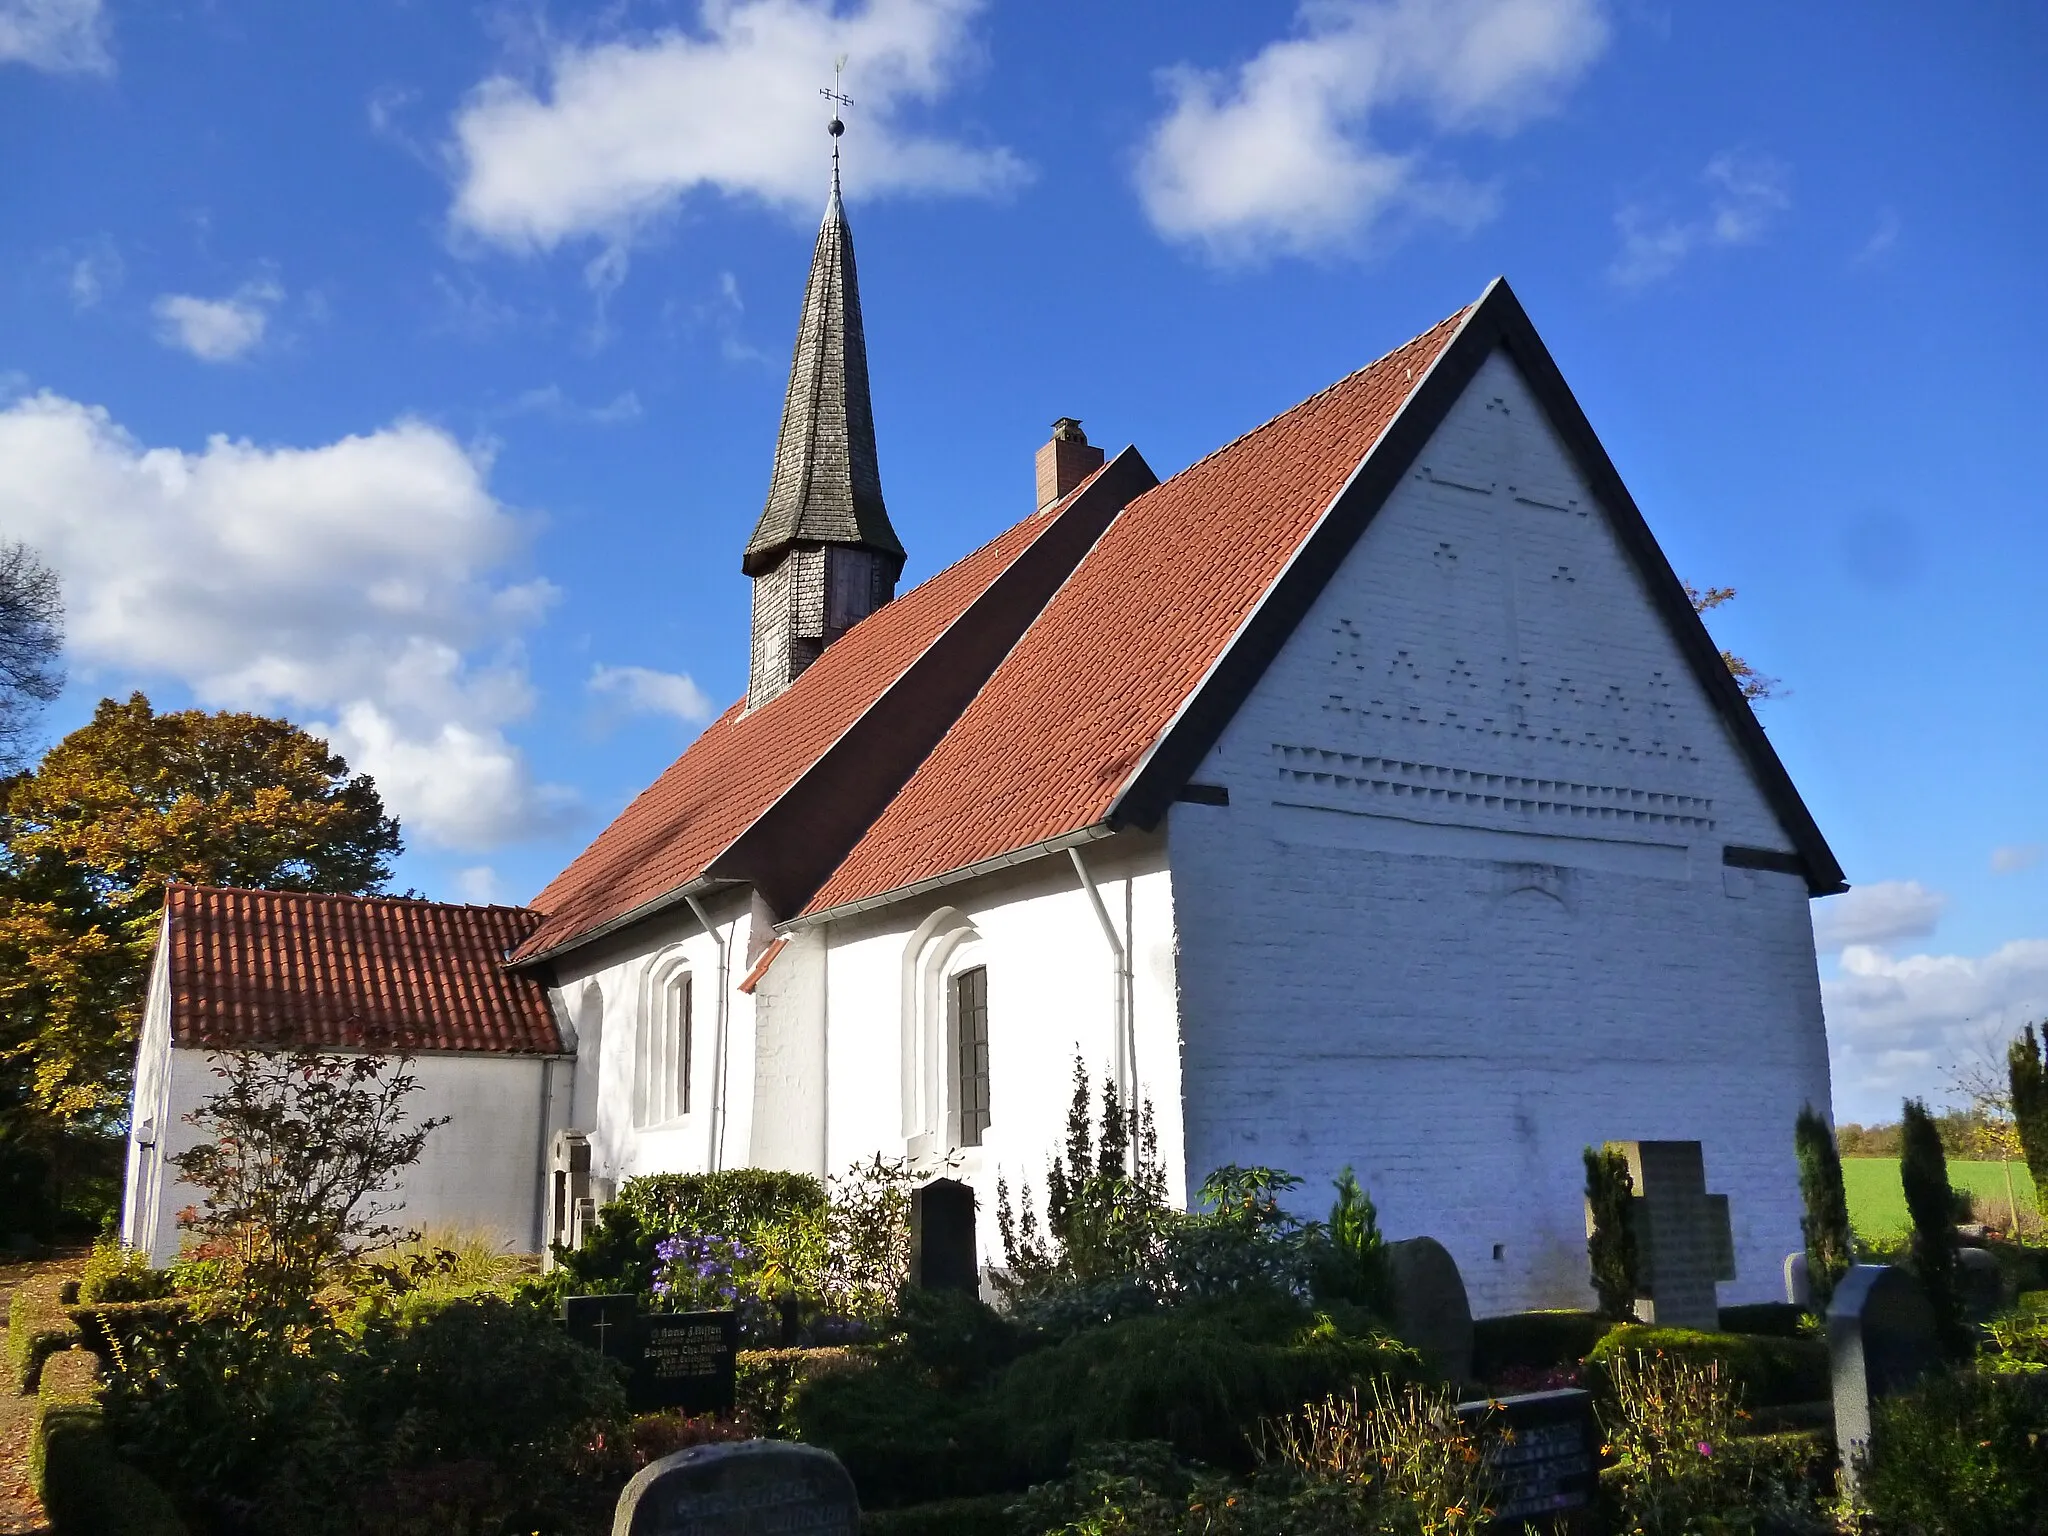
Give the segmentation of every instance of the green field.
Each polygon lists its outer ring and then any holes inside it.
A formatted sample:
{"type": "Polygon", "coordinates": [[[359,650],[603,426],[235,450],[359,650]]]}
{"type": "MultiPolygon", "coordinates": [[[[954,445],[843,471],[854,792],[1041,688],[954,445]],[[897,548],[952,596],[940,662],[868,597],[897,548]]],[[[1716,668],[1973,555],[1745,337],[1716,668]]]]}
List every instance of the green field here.
{"type": "MultiPolygon", "coordinates": [[[[1877,1238],[1904,1233],[1910,1225],[1900,1182],[1898,1159],[1852,1157],[1843,1159],[1844,1181],[1853,1229],[1877,1238]]],[[[2007,1206],[2006,1163],[1952,1160],[1947,1163],[1951,1185],[1970,1190],[1976,1198],[1979,1217],[2004,1225],[2007,1206]]],[[[2011,1165],[2012,1185],[2024,1215],[2034,1200],[2032,1177],[2023,1163],[2011,1165]]]]}

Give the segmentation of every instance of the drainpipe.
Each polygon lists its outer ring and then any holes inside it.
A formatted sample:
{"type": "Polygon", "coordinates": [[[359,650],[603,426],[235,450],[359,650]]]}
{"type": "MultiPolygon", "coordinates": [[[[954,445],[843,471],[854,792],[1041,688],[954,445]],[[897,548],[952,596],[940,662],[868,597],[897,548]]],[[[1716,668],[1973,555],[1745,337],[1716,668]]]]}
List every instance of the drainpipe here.
{"type": "Polygon", "coordinates": [[[703,905],[694,894],[685,898],[692,912],[716,945],[718,957],[718,999],[714,1045],[713,1093],[709,1155],[710,1171],[722,1171],[726,1112],[726,1081],[729,963],[728,940],[715,926],[703,905]]]}
{"type": "Polygon", "coordinates": [[[1115,988],[1114,1023],[1117,1058],[1115,1065],[1120,1095],[1127,1109],[1135,1104],[1137,1092],[1133,1011],[1133,978],[1128,949],[1122,941],[1077,847],[1070,847],[1067,851],[1094,910],[1113,957],[1115,988]]]}

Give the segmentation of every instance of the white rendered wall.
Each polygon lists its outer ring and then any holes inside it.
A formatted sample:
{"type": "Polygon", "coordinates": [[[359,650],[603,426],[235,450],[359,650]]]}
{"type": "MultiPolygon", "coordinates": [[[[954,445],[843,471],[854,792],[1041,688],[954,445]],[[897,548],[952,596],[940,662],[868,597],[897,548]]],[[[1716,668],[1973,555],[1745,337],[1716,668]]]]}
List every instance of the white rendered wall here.
{"type": "Polygon", "coordinates": [[[616,1183],[640,1173],[695,1172],[749,1164],[754,1104],[754,997],[737,991],[760,947],[749,938],[763,931],[743,892],[705,902],[715,930],[726,940],[724,1054],[721,1061],[719,1017],[720,963],[717,943],[685,906],[569,956],[557,965],[554,997],[576,1033],[573,1126],[591,1137],[593,1175],[616,1183]],[[687,1112],[653,1123],[639,1124],[635,1102],[635,1055],[640,1048],[642,1016],[656,1005],[653,982],[679,966],[688,972],[691,989],[691,1094],[687,1112]]]}
{"type": "MultiPolygon", "coordinates": [[[[420,1090],[405,1102],[414,1119],[448,1116],[450,1122],[431,1131],[419,1162],[404,1172],[390,1196],[401,1208],[386,1220],[400,1227],[455,1226],[492,1233],[508,1249],[527,1253],[535,1248],[541,1164],[545,1154],[543,1093],[568,1065],[537,1058],[464,1053],[416,1057],[411,1065],[420,1090]]],[[[210,1053],[183,1047],[169,1049],[157,1138],[158,1157],[139,1189],[131,1185],[123,1240],[148,1250],[154,1263],[166,1263],[177,1255],[184,1236],[176,1225],[179,1210],[199,1204],[200,1192],[161,1161],[196,1145],[202,1133],[184,1118],[221,1089],[210,1053]]]]}
{"type": "Polygon", "coordinates": [[[170,1115],[171,1063],[168,974],[168,948],[162,941],[163,925],[152,965],[140,1030],[131,1101],[121,1240],[126,1247],[142,1246],[157,1228],[160,1216],[165,1131],[175,1118],[170,1115]]]}
{"type": "MultiPolygon", "coordinates": [[[[995,1216],[998,1174],[1016,1191],[1027,1184],[1042,1214],[1046,1165],[1062,1145],[1075,1056],[1079,1052],[1097,1093],[1115,1057],[1116,976],[1110,946],[1067,855],[1062,853],[825,926],[826,1167],[835,1174],[872,1157],[913,1155],[929,1170],[950,1159],[950,1173],[975,1187],[980,1202],[977,1228],[985,1260],[1001,1263],[995,1216]],[[945,1127],[931,1137],[906,1110],[906,1064],[905,963],[930,919],[950,908],[938,930],[970,932],[945,969],[976,963],[987,970],[992,1115],[980,1147],[959,1149],[945,1127]]],[[[1081,853],[1131,958],[1137,1086],[1152,1108],[1174,1199],[1185,1197],[1172,904],[1161,839],[1130,833],[1086,846],[1081,853]]]]}
{"type": "Polygon", "coordinates": [[[1584,1253],[1581,1148],[1612,1138],[1698,1139],[1711,1189],[1730,1195],[1739,1271],[1723,1302],[1778,1298],[1782,1258],[1801,1244],[1792,1127],[1801,1102],[1830,1103],[1825,1038],[1805,888],[1797,877],[1723,869],[1723,845],[1791,846],[1515,367],[1496,353],[1423,452],[1194,777],[1229,787],[1228,807],[1176,804],[1168,823],[1183,1016],[1188,1169],[1261,1162],[1305,1176],[1301,1208],[1320,1215],[1338,1169],[1353,1164],[1393,1237],[1430,1234],[1449,1246],[1479,1313],[1591,1303],[1584,1253]]]}

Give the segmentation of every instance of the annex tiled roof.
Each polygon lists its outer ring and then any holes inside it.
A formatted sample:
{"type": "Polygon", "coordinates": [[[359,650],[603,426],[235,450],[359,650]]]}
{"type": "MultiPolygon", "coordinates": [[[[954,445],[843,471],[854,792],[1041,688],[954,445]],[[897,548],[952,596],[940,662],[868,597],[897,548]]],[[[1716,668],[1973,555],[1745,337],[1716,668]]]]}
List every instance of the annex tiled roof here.
{"type": "Polygon", "coordinates": [[[1055,507],[1036,513],[862,620],[821,654],[787,690],[750,712],[737,702],[720,716],[648,789],[635,799],[531,904],[547,917],[522,946],[519,958],[528,959],[559,948],[675,892],[706,872],[714,860],[768,811],[889,688],[1046,531],[1050,520],[1075,507],[1090,488],[1086,484],[1055,507]]]}
{"type": "Polygon", "coordinates": [[[169,887],[166,907],[171,1030],[174,1044],[218,1049],[304,1045],[402,1050],[548,1054],[563,1049],[544,985],[505,969],[507,955],[538,926],[540,914],[523,908],[455,905],[406,899],[177,886],[169,887]]]}
{"type": "Polygon", "coordinates": [[[1207,675],[1469,314],[1467,309],[1211,455],[1129,503],[903,790],[807,905],[809,915],[875,898],[1102,822],[1132,774],[1207,675]]]}

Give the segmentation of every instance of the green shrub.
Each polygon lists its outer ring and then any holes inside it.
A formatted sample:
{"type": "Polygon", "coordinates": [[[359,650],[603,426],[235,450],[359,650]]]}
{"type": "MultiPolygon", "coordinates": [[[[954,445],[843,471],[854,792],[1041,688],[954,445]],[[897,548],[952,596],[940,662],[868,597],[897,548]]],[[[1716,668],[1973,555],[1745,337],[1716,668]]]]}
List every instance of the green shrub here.
{"type": "Polygon", "coordinates": [[[1913,1226],[1912,1269],[1935,1315],[1937,1328],[1952,1354],[1965,1353],[1969,1337],[1963,1314],[1953,1193],[1948,1180],[1946,1158],[1934,1120],[1923,1103],[1909,1099],[1904,1103],[1901,1126],[1901,1181],[1913,1226]]]}
{"type": "Polygon", "coordinates": [[[78,1299],[80,1303],[109,1302],[123,1303],[158,1300],[171,1295],[173,1286],[171,1273],[152,1268],[146,1254],[110,1239],[103,1239],[95,1244],[82,1269],[78,1299]]]}
{"type": "Polygon", "coordinates": [[[1613,1325],[1612,1320],[1592,1311],[1555,1310],[1514,1313],[1474,1321],[1474,1374],[1480,1381],[1492,1381],[1509,1371],[1543,1371],[1578,1365],[1613,1325]]]}
{"type": "Polygon", "coordinates": [[[796,1396],[810,1381],[837,1373],[867,1369],[873,1365],[876,1352],[874,1346],[841,1346],[837,1347],[740,1351],[736,1363],[736,1407],[763,1435],[778,1436],[790,1432],[791,1406],[796,1396]]]}
{"type": "Polygon", "coordinates": [[[1869,1463],[1863,1469],[1860,1492],[1887,1536],[2027,1536],[2041,1530],[2042,1510],[2048,1507],[2048,1456],[2040,1445],[2048,1424],[2038,1378],[1966,1372],[1938,1375],[1913,1393],[1875,1404],[1869,1463]]]}
{"type": "Polygon", "coordinates": [[[1810,1402],[1830,1397],[1830,1363],[1826,1342],[1818,1338],[1788,1338],[1623,1325],[1608,1332],[1587,1356],[1587,1364],[1611,1371],[1617,1361],[1631,1361],[1639,1354],[1653,1359],[1660,1356],[1700,1367],[1717,1362],[1726,1381],[1739,1395],[1743,1406],[1751,1408],[1810,1402]]]}
{"type": "Polygon", "coordinates": [[[45,1358],[80,1342],[78,1329],[66,1314],[62,1298],[63,1278],[46,1275],[23,1282],[13,1293],[9,1311],[8,1340],[9,1380],[13,1391],[24,1394],[35,1390],[45,1358]]]}
{"type": "Polygon", "coordinates": [[[798,1439],[833,1451],[852,1475],[864,1507],[887,1508],[1023,1487],[1022,1470],[1009,1454],[1003,1425],[985,1392],[964,1394],[942,1390],[901,1351],[891,1353],[872,1352],[840,1369],[808,1375],[796,1385],[786,1416],[786,1429],[798,1439]]]}
{"type": "Polygon", "coordinates": [[[1719,1308],[1718,1317],[1720,1332],[1790,1338],[1801,1336],[1809,1316],[1805,1309],[1790,1303],[1769,1302],[1737,1305],[1719,1308]]]}
{"type": "Polygon", "coordinates": [[[1827,1123],[1810,1104],[1804,1104],[1795,1123],[1795,1147],[1804,1211],[1801,1222],[1815,1311],[1824,1313],[1836,1285],[1854,1261],[1848,1206],[1839,1152],[1827,1123]]]}
{"type": "Polygon", "coordinates": [[[1632,1317],[1634,1301],[1640,1291],[1637,1241],[1633,1226],[1633,1182],[1625,1153],[1610,1144],[1597,1151],[1588,1145],[1583,1152],[1586,1208],[1589,1215],[1587,1249],[1592,1282],[1602,1313],[1617,1320],[1632,1317]]]}
{"type": "Polygon", "coordinates": [[[116,1456],[102,1425],[98,1360],[86,1350],[71,1350],[52,1356],[44,1365],[30,1424],[30,1478],[47,1511],[54,1536],[184,1536],[184,1527],[169,1499],[152,1481],[116,1456]]]}
{"type": "Polygon", "coordinates": [[[1078,1445],[1106,1441],[1165,1441],[1186,1457],[1219,1466],[1249,1467],[1260,1423],[1383,1377],[1412,1381],[1424,1375],[1418,1355],[1392,1339],[1344,1335],[1326,1319],[1313,1319],[1292,1298],[1248,1296],[1180,1308],[1094,1327],[1020,1359],[999,1379],[994,1392],[1017,1455],[1039,1477],[1064,1469],[1078,1445]]]}
{"type": "Polygon", "coordinates": [[[634,1214],[645,1229],[661,1235],[690,1231],[742,1238],[758,1225],[778,1222],[798,1213],[822,1218],[828,1204],[824,1184],[812,1175],[754,1168],[740,1168],[715,1173],[646,1175],[627,1179],[617,1193],[617,1203],[634,1214]]]}

